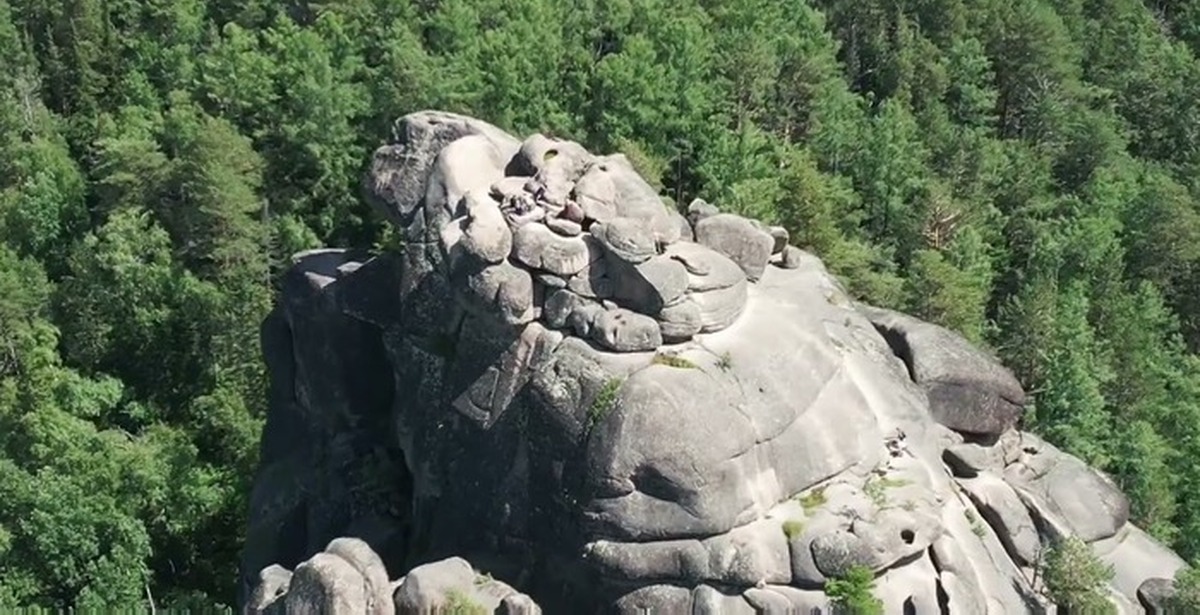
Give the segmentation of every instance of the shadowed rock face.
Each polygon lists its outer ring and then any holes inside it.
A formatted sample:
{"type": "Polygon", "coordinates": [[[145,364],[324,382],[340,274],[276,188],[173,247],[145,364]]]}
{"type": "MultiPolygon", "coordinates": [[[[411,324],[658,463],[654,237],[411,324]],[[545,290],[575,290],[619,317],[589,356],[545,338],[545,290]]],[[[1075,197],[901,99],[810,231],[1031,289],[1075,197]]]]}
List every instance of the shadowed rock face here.
{"type": "Polygon", "coordinates": [[[1026,399],[1018,382],[996,361],[944,329],[898,314],[854,304],[816,257],[788,244],[787,233],[695,201],[685,217],[667,208],[622,156],[594,156],[577,144],[536,135],[522,142],[476,119],[425,111],[398,121],[395,142],[377,150],[365,184],[372,201],[402,231],[403,249],[374,257],[327,250],[297,255],[278,307],[263,326],[263,344],[272,376],[271,403],[242,569],[248,604],[270,602],[294,567],[287,600],[342,604],[323,589],[359,574],[350,602],[381,605],[380,573],[354,542],[325,546],[339,536],[359,536],[377,552],[391,580],[437,559],[439,568],[419,568],[402,600],[428,605],[446,597],[440,589],[472,568],[459,556],[529,595],[480,599],[498,610],[534,609],[530,595],[551,613],[595,610],[722,613],[828,609],[822,585],[857,564],[877,571],[876,592],[890,612],[1010,613],[1039,607],[1031,564],[1048,540],[1070,534],[1089,541],[1118,568],[1113,594],[1130,605],[1147,577],[1169,577],[1182,562],[1127,523],[1129,504],[1108,478],[1033,436],[1014,430],[1026,399]],[[292,599],[298,580],[319,587],[292,599]]]}

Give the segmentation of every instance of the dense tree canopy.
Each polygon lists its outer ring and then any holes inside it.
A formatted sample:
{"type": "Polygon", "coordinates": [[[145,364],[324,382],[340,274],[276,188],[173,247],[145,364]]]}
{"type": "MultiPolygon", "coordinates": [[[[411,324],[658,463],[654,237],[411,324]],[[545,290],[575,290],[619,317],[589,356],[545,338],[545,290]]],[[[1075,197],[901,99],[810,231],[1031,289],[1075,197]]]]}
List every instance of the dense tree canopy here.
{"type": "Polygon", "coordinates": [[[1200,65],[1200,2],[1153,0],[741,0],[346,0],[277,2],[216,0],[0,0],[0,380],[0,606],[113,607],[154,600],[160,605],[229,605],[234,599],[235,560],[265,401],[257,327],[272,302],[273,279],[292,252],[321,245],[377,246],[386,234],[357,191],[365,163],[396,117],[426,107],[475,114],[519,135],[538,130],[578,140],[596,151],[624,150],[673,203],[701,197],[787,227],[800,244],[820,255],[858,297],[948,325],[998,353],[1034,395],[1027,426],[1110,473],[1133,498],[1133,519],[1190,558],[1200,558],[1200,65]]]}

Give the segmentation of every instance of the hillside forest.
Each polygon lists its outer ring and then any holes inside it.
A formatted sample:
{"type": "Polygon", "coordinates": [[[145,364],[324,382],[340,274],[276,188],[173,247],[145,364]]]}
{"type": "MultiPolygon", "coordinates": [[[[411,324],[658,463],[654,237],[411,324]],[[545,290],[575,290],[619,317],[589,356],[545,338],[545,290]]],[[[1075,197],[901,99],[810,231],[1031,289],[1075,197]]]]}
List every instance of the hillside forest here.
{"type": "Polygon", "coordinates": [[[1200,4],[1194,0],[451,0],[0,0],[0,611],[20,605],[60,609],[143,605],[204,608],[234,604],[237,555],[265,408],[265,377],[257,333],[291,253],[318,246],[393,247],[397,240],[361,199],[364,166],[399,115],[429,107],[471,114],[521,135],[537,131],[579,141],[596,152],[623,151],[679,207],[698,197],[790,229],[795,242],[819,255],[858,298],[946,325],[996,352],[1034,395],[1025,426],[1111,474],[1133,500],[1133,520],[1192,560],[1200,557],[1200,4]]]}

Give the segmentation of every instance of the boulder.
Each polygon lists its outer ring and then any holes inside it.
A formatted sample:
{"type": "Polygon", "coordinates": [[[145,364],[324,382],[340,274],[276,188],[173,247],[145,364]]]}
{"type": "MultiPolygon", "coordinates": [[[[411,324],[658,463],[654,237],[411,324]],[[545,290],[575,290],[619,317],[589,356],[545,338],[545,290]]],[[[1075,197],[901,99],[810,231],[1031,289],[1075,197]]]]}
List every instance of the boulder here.
{"type": "Polygon", "coordinates": [[[246,615],[284,615],[284,596],[288,592],[293,572],[275,564],[261,570],[258,576],[258,581],[245,605],[243,612],[246,615]]]}
{"type": "Polygon", "coordinates": [[[298,566],[294,572],[285,598],[286,612],[290,615],[358,615],[371,612],[366,581],[353,565],[341,557],[328,553],[318,553],[298,566]]]}
{"type": "Polygon", "coordinates": [[[640,588],[623,596],[616,601],[614,611],[620,615],[642,615],[646,613],[678,613],[683,614],[692,612],[691,590],[680,586],[660,584],[640,588]]]}
{"type": "Polygon", "coordinates": [[[332,540],[324,551],[342,558],[352,565],[365,580],[366,614],[371,615],[393,615],[394,608],[388,572],[382,560],[366,542],[357,538],[343,537],[332,540]]]}
{"type": "Polygon", "coordinates": [[[610,263],[608,270],[613,282],[613,298],[622,305],[643,314],[654,315],[662,311],[664,307],[681,299],[689,287],[689,275],[683,264],[666,256],[655,256],[644,262],[633,266],[622,263],[610,263]]]}
{"type": "Polygon", "coordinates": [[[1019,566],[1032,566],[1036,564],[1041,553],[1042,546],[1036,525],[1017,493],[997,476],[989,473],[980,475],[976,478],[961,480],[960,483],[966,491],[986,522],[993,528],[1008,553],[1019,566]]]}
{"type": "Polygon", "coordinates": [[[422,210],[432,169],[438,156],[447,145],[465,136],[474,135],[482,136],[494,147],[500,158],[509,159],[518,149],[521,143],[495,126],[474,118],[438,111],[423,111],[407,115],[396,122],[389,143],[377,149],[373,154],[369,172],[365,175],[364,191],[368,201],[391,222],[408,231],[406,239],[425,240],[426,225],[422,210]]]}
{"type": "Polygon", "coordinates": [[[606,223],[617,217],[618,205],[616,188],[609,172],[607,165],[593,164],[588,168],[575,185],[573,195],[574,199],[581,207],[584,218],[593,222],[606,223]]]}
{"type": "Polygon", "coordinates": [[[479,612],[488,613],[501,612],[537,615],[541,613],[540,607],[527,596],[521,594],[508,585],[476,572],[466,560],[455,557],[415,567],[402,579],[394,593],[395,611],[396,615],[415,615],[444,612],[479,612]]]}
{"type": "Polygon", "coordinates": [[[513,257],[520,263],[530,268],[564,276],[572,276],[582,271],[595,261],[600,259],[602,255],[599,245],[590,237],[565,237],[550,230],[547,226],[540,224],[528,224],[516,230],[513,240],[513,257]]]}
{"type": "Polygon", "coordinates": [[[690,203],[687,209],[686,220],[694,227],[703,219],[719,214],[720,212],[718,208],[701,199],[697,198],[690,203]]]}
{"type": "Polygon", "coordinates": [[[693,591],[692,596],[692,615],[754,615],[756,611],[741,595],[724,593],[709,585],[697,585],[693,591]]]}
{"type": "Polygon", "coordinates": [[[464,252],[474,257],[483,264],[496,264],[508,257],[513,245],[513,237],[497,202],[476,192],[466,194],[466,216],[461,225],[462,232],[461,245],[464,252]]]}
{"type": "Polygon", "coordinates": [[[592,225],[590,232],[603,247],[608,254],[620,262],[636,265],[648,260],[657,253],[655,240],[652,230],[644,221],[635,218],[619,217],[604,223],[592,225]]]}
{"type": "Polygon", "coordinates": [[[617,352],[635,352],[652,350],[662,345],[661,331],[656,321],[651,317],[624,309],[605,310],[595,316],[590,329],[591,338],[607,349],[617,352]]]}
{"type": "Polygon", "coordinates": [[[794,246],[786,246],[783,250],[780,262],[780,266],[787,269],[794,269],[800,267],[805,254],[802,250],[794,246]]]}
{"type": "Polygon", "coordinates": [[[1004,469],[1004,480],[1012,486],[1044,524],[1056,526],[1077,536],[1086,543],[1113,536],[1125,525],[1129,517],[1129,503],[1127,498],[1107,475],[1086,465],[1082,460],[1066,454],[1032,434],[1025,434],[1023,438],[1024,449],[1020,458],[1004,469]]]}
{"type": "Polygon", "coordinates": [[[489,318],[494,318],[511,325],[525,324],[533,320],[533,285],[531,275],[506,261],[495,265],[491,265],[478,269],[459,272],[451,281],[452,286],[458,290],[458,296],[463,306],[478,315],[489,318]]]}
{"type": "Polygon", "coordinates": [[[627,158],[621,153],[598,158],[595,165],[599,172],[606,174],[613,186],[616,217],[624,217],[639,220],[650,232],[655,242],[661,245],[671,244],[679,240],[681,233],[677,221],[671,216],[669,210],[654,188],[647,183],[635,170],[627,158]]]}
{"type": "Polygon", "coordinates": [[[1165,615],[1170,612],[1169,603],[1175,594],[1174,583],[1172,579],[1158,578],[1148,578],[1136,590],[1138,601],[1148,615],[1165,615]]]}
{"type": "Polygon", "coordinates": [[[790,234],[785,228],[777,226],[772,226],[767,228],[767,232],[773,239],[773,243],[771,255],[782,254],[788,246],[790,238],[790,234]]]}
{"type": "Polygon", "coordinates": [[[576,237],[583,233],[582,226],[577,222],[569,219],[556,217],[554,218],[547,218],[545,221],[546,226],[559,235],[566,237],[576,237]]]}
{"type": "Polygon", "coordinates": [[[761,278],[772,253],[775,240],[746,219],[732,214],[719,214],[702,218],[695,226],[695,235],[698,243],[710,248],[734,261],[741,269],[749,281],[756,281],[761,278]]]}
{"type": "Polygon", "coordinates": [[[664,307],[655,317],[659,324],[664,341],[670,343],[688,340],[700,332],[704,326],[703,317],[700,307],[697,303],[689,298],[685,298],[671,305],[664,307]]]}
{"type": "Polygon", "coordinates": [[[731,325],[742,313],[748,300],[747,281],[743,272],[732,260],[714,251],[698,244],[680,242],[667,248],[665,255],[682,264],[688,273],[687,297],[696,305],[700,313],[701,332],[709,333],[721,330],[731,325]]]}
{"type": "Polygon", "coordinates": [[[946,329],[891,310],[862,306],[861,310],[888,342],[897,356],[905,363],[913,380],[925,390],[934,419],[950,428],[964,433],[993,435],[1002,433],[1016,425],[1022,414],[1025,403],[1025,393],[1016,378],[992,356],[972,345],[959,335],[946,329]]]}
{"type": "Polygon", "coordinates": [[[1187,566],[1186,562],[1150,536],[1142,530],[1130,524],[1126,525],[1112,537],[1091,543],[1093,550],[1103,563],[1112,567],[1114,574],[1110,584],[1118,592],[1127,597],[1138,598],[1140,588],[1148,579],[1159,578],[1174,579],[1179,572],[1187,566]]]}
{"type": "Polygon", "coordinates": [[[568,205],[574,185],[594,159],[582,146],[574,142],[549,138],[543,135],[535,134],[526,139],[522,144],[518,153],[511,159],[506,169],[506,175],[532,176],[535,189],[535,198],[548,204],[556,210],[561,210],[568,205]]]}

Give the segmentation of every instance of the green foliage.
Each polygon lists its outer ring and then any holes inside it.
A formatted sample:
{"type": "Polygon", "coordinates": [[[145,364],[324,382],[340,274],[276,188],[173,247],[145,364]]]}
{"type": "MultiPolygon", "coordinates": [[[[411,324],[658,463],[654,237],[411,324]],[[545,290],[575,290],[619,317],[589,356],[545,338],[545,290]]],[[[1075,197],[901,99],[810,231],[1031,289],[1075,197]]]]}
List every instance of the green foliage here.
{"type": "Polygon", "coordinates": [[[591,430],[601,420],[616,406],[618,393],[624,381],[619,378],[614,378],[605,382],[588,408],[587,417],[587,430],[591,430]]]}
{"type": "Polygon", "coordinates": [[[873,595],[875,577],[873,572],[870,568],[863,566],[852,566],[842,577],[830,579],[824,586],[824,591],[830,598],[835,606],[835,612],[850,615],[879,615],[883,613],[883,602],[873,595]]]}
{"type": "Polygon", "coordinates": [[[863,491],[875,505],[881,507],[886,504],[888,489],[900,487],[910,484],[906,479],[895,479],[884,476],[872,475],[866,482],[863,487],[863,491]]]}
{"type": "Polygon", "coordinates": [[[1047,549],[1040,564],[1040,570],[1047,597],[1057,605],[1073,613],[1116,613],[1116,607],[1107,598],[1107,585],[1113,574],[1112,568],[1101,562],[1088,545],[1077,538],[1072,537],[1058,543],[1047,549]]]}
{"type": "Polygon", "coordinates": [[[803,534],[805,527],[804,521],[791,519],[790,520],[784,521],[782,525],[782,530],[786,537],[790,540],[800,537],[803,534]]]}
{"type": "Polygon", "coordinates": [[[797,501],[800,503],[806,512],[814,511],[824,505],[827,501],[824,487],[819,487],[793,497],[797,501]]]}
{"type": "Polygon", "coordinates": [[[446,598],[444,606],[437,612],[449,615],[485,615],[488,611],[486,607],[476,601],[461,590],[454,588],[450,588],[446,593],[446,598]]]}
{"type": "Polygon", "coordinates": [[[1166,602],[1165,606],[1170,613],[1187,613],[1200,612],[1200,569],[1188,565],[1177,572],[1173,584],[1174,592],[1166,602]]]}
{"type": "Polygon", "coordinates": [[[677,355],[658,352],[652,357],[652,364],[657,365],[663,365],[676,368],[685,369],[695,369],[699,367],[693,362],[683,357],[677,355]]]}

